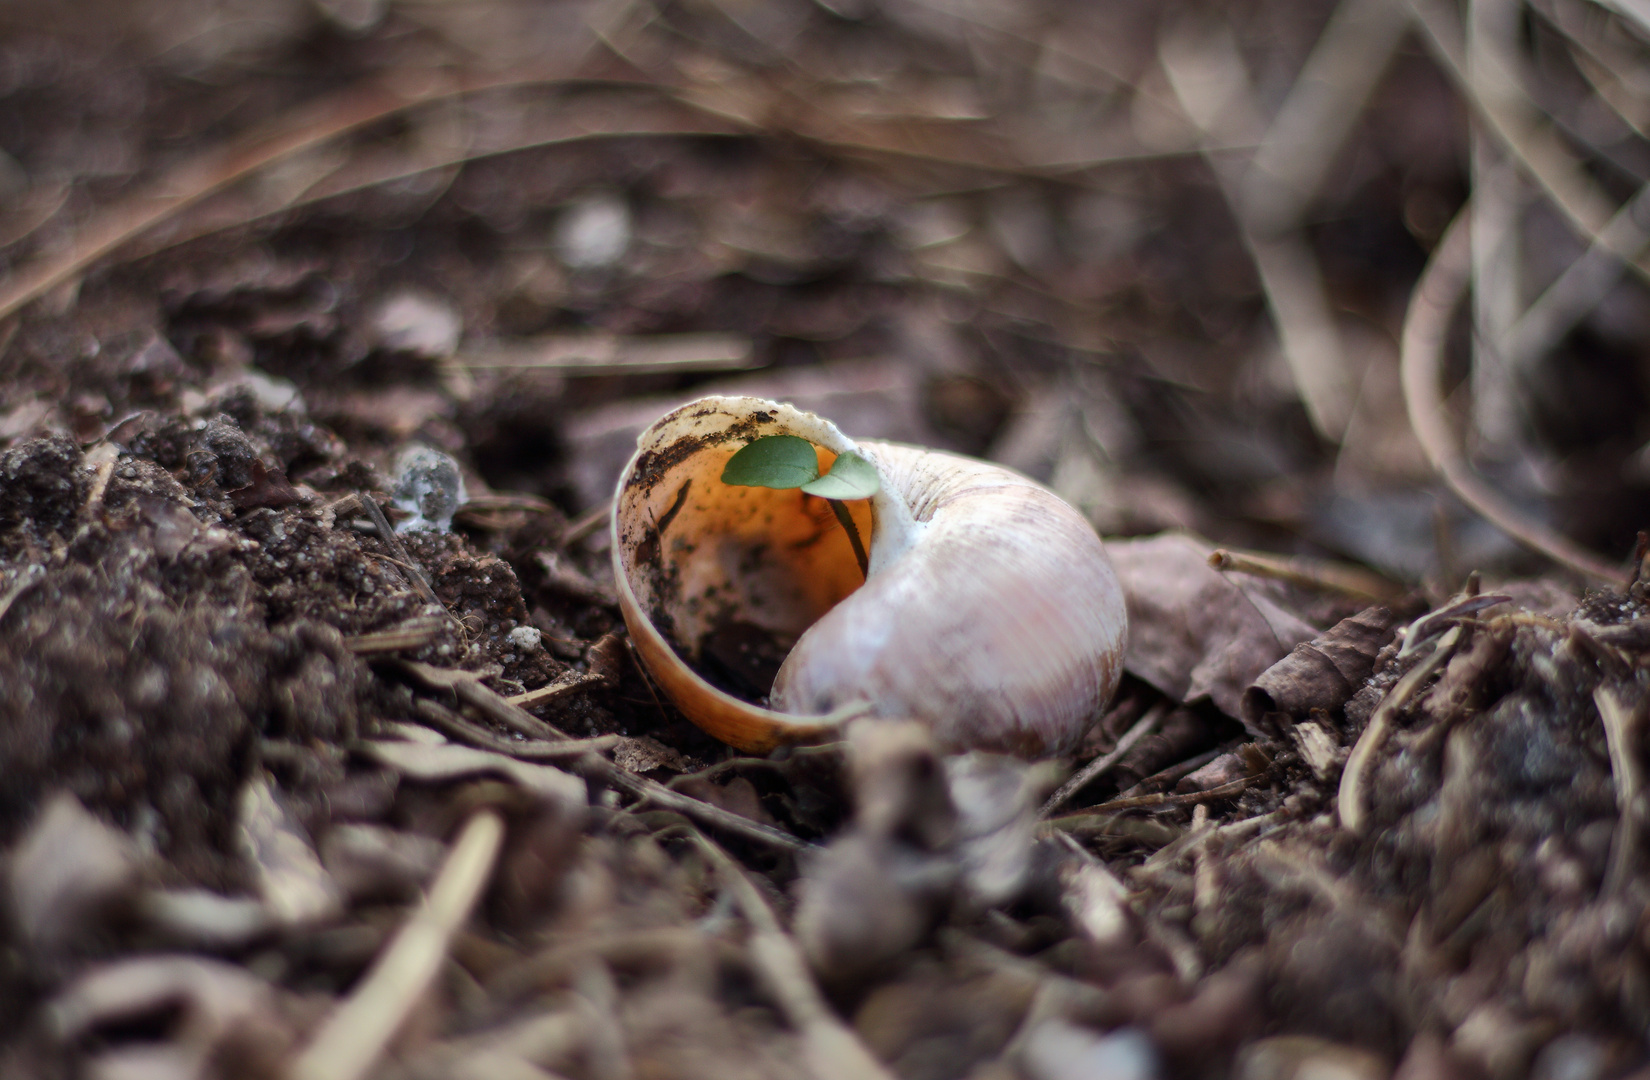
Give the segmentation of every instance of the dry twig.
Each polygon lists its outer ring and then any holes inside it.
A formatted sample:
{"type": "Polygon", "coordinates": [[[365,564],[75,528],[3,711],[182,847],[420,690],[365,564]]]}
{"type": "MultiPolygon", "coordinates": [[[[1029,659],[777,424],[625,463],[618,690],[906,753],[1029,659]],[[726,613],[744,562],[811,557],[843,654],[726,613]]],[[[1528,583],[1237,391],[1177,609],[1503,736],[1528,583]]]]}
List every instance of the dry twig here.
{"type": "Polygon", "coordinates": [[[1620,817],[1619,825],[1612,839],[1603,892],[1616,895],[1633,879],[1642,841],[1643,823],[1640,802],[1645,787],[1644,772],[1635,752],[1641,710],[1628,708],[1612,687],[1601,685],[1593,691],[1593,699],[1598,709],[1606,736],[1620,817]]]}
{"type": "Polygon", "coordinates": [[[1518,512],[1476,475],[1449,430],[1439,389],[1443,354],[1452,312],[1466,290],[1470,265],[1469,209],[1463,208],[1434,252],[1413,293],[1402,333],[1400,364],[1402,385],[1411,425],[1430,463],[1468,506],[1524,545],[1588,578],[1614,585],[1622,584],[1622,572],[1569,539],[1518,512]]]}
{"type": "Polygon", "coordinates": [[[892,1075],[874,1058],[855,1033],[838,1019],[815,984],[802,953],[739,866],[727,854],[700,834],[694,834],[697,842],[716,865],[719,880],[732,892],[752,930],[749,947],[753,964],[769,986],[789,1022],[801,1036],[805,1064],[818,1080],[892,1080],[892,1075]]]}
{"type": "Polygon", "coordinates": [[[1169,702],[1160,702],[1151,709],[1122,736],[1112,750],[1091,762],[1057,789],[1045,803],[1040,812],[1040,817],[1046,818],[1088,784],[1114,766],[1121,757],[1141,739],[1153,731],[1169,711],[1169,702]]]}
{"type": "Polygon", "coordinates": [[[1405,589],[1373,572],[1357,567],[1304,557],[1279,557],[1256,552],[1235,551],[1222,548],[1211,552],[1208,559],[1209,565],[1217,570],[1242,573],[1291,583],[1322,591],[1334,592],[1374,603],[1389,603],[1401,597],[1405,589]]]}
{"type": "Polygon", "coordinates": [[[452,937],[468,918],[489,879],[504,837],[504,821],[495,811],[485,809],[473,814],[453,845],[424,903],[402,927],[352,994],[321,1026],[314,1038],[288,1069],[289,1080],[356,1080],[367,1075],[395,1033],[431,985],[448,950],[452,937]]]}
{"type": "Polygon", "coordinates": [[[1367,775],[1395,717],[1408,703],[1422,684],[1436,672],[1452,653],[1462,634],[1461,626],[1452,626],[1439,641],[1433,651],[1400,679],[1384,697],[1356,742],[1345,763],[1337,796],[1337,807],[1343,827],[1354,834],[1361,834],[1366,823],[1364,790],[1367,775]]]}

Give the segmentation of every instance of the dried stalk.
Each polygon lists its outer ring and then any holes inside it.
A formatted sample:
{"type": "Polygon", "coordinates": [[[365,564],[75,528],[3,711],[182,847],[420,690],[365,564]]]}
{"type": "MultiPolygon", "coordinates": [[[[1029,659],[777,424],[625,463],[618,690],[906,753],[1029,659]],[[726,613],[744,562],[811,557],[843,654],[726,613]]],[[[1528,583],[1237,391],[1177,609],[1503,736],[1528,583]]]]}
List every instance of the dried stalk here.
{"type": "Polygon", "coordinates": [[[732,893],[752,930],[748,948],[754,966],[769,986],[786,1017],[802,1038],[804,1063],[818,1080],[894,1080],[849,1027],[840,1021],[814,983],[801,950],[789,936],[741,867],[716,845],[698,833],[693,836],[715,865],[718,879],[732,893]]]}
{"type": "MultiPolygon", "coordinates": [[[[1246,213],[1245,176],[1241,166],[1227,158],[1205,155],[1240,223],[1243,237],[1260,279],[1284,355],[1312,425],[1325,440],[1339,442],[1350,416],[1352,393],[1340,338],[1314,254],[1299,232],[1263,229],[1246,213]]],[[[1258,129],[1259,121],[1246,70],[1229,35],[1192,31],[1167,36],[1159,46],[1159,61],[1184,110],[1209,141],[1217,131],[1258,129]]]]}
{"type": "Polygon", "coordinates": [[[349,998],[324,1021],[314,1039],[287,1069],[288,1080],[358,1080],[368,1074],[395,1033],[434,981],[455,933],[468,918],[489,879],[504,836],[503,820],[495,811],[483,809],[472,816],[453,845],[424,903],[401,928],[349,998]]]}
{"type": "Polygon", "coordinates": [[[1643,769],[1638,760],[1635,749],[1640,711],[1626,706],[1613,688],[1600,684],[1592,694],[1601,718],[1606,737],[1620,817],[1619,825],[1612,839],[1603,892],[1609,895],[1617,894],[1632,880],[1642,842],[1643,827],[1640,805],[1645,785],[1643,769]]]}
{"type": "Polygon", "coordinates": [[[1591,179],[1582,163],[1573,155],[1543,113],[1536,107],[1506,64],[1494,60],[1474,66],[1470,64],[1452,6],[1437,0],[1407,0],[1426,41],[1439,62],[1498,141],[1512,154],[1582,237],[1602,246],[1649,281],[1650,261],[1640,259],[1638,250],[1622,246],[1621,238],[1607,234],[1607,227],[1619,208],[1591,179]]]}
{"type": "Polygon", "coordinates": [[[1366,827],[1364,788],[1375,755],[1382,745],[1395,717],[1408,703],[1422,684],[1436,672],[1453,652],[1462,635],[1461,626],[1453,626],[1446,632],[1432,652],[1401,678],[1385,696],[1370,719],[1348,757],[1342,775],[1337,798],[1337,807],[1343,827],[1357,836],[1366,827]]]}
{"type": "Polygon", "coordinates": [[[1154,706],[1122,736],[1112,750],[1093,761],[1059,787],[1042,807],[1039,817],[1046,818],[1088,784],[1114,766],[1131,747],[1157,727],[1169,710],[1169,703],[1161,702],[1154,706]]]}
{"type": "Polygon", "coordinates": [[[1521,514],[1476,475],[1450,432],[1439,390],[1442,360],[1452,312],[1466,290],[1470,265],[1470,210],[1464,207],[1448,228],[1413,292],[1402,334],[1400,363],[1402,386],[1411,425],[1430,463],[1468,506],[1522,544],[1588,578],[1613,585],[1622,584],[1622,572],[1569,539],[1521,514]]]}
{"type": "Polygon", "coordinates": [[[1373,572],[1357,567],[1322,560],[1299,557],[1281,557],[1255,552],[1234,551],[1222,548],[1211,552],[1207,560],[1212,568],[1227,572],[1234,572],[1283,581],[1317,590],[1338,593],[1357,599],[1377,603],[1390,603],[1404,595],[1404,588],[1373,572]]]}

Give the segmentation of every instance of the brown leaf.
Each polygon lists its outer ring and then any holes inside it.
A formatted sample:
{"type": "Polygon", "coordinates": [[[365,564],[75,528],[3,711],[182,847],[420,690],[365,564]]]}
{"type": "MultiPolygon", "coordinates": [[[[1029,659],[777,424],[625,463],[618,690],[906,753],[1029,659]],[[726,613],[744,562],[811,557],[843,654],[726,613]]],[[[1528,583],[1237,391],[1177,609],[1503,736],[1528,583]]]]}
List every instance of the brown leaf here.
{"type": "Polygon", "coordinates": [[[1243,690],[1296,645],[1317,637],[1319,630],[1301,617],[1310,608],[1295,588],[1273,580],[1217,572],[1206,561],[1214,546],[1187,534],[1164,535],[1110,543],[1106,545],[1123,587],[1128,606],[1131,643],[1125,669],[1181,703],[1208,696],[1226,714],[1238,717],[1243,690]]]}
{"type": "Polygon", "coordinates": [[[1262,673],[1243,694],[1240,704],[1240,718],[1253,735],[1262,733],[1270,724],[1268,717],[1286,716],[1297,721],[1316,708],[1332,711],[1341,708],[1371,674],[1377,654],[1391,638],[1402,617],[1386,607],[1374,606],[1343,620],[1313,640],[1297,645],[1288,655],[1262,673]]]}

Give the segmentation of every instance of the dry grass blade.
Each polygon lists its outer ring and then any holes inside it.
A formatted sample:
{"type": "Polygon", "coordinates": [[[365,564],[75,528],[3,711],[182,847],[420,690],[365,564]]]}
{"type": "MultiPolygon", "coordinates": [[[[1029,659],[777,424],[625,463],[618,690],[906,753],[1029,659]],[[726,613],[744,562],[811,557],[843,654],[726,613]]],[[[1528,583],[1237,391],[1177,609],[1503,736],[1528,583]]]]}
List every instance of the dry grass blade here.
{"type": "MultiPolygon", "coordinates": [[[[72,279],[137,237],[253,174],[406,110],[489,90],[570,82],[574,73],[532,70],[487,74],[464,72],[442,80],[423,72],[399,72],[375,85],[359,87],[291,111],[259,130],[180,165],[137,194],[101,212],[79,230],[76,241],[61,253],[39,257],[16,273],[0,289],[0,321],[72,279]]],[[[908,125],[844,132],[839,124],[823,119],[801,133],[825,145],[883,155],[906,156],[1001,171],[1011,157],[973,137],[959,144],[943,122],[914,133],[908,125]]],[[[170,239],[174,243],[325,198],[458,165],[485,156],[605,134],[626,135],[655,133],[654,128],[618,126],[606,132],[598,120],[583,131],[524,139],[503,148],[458,151],[427,160],[393,164],[369,174],[316,185],[274,205],[170,239]]],[[[726,135],[731,130],[765,130],[761,114],[731,107],[718,95],[699,90],[654,86],[677,104],[713,120],[734,121],[733,129],[719,124],[701,133],[726,135]]],[[[1082,163],[1088,166],[1155,155],[1136,150],[1082,163]]],[[[663,133],[681,134],[681,125],[666,125],[663,133]]]]}
{"type": "Polygon", "coordinates": [[[1470,211],[1464,207],[1441,240],[1414,291],[1403,327],[1400,362],[1402,387],[1411,425],[1428,459],[1452,490],[1471,508],[1525,546],[1590,579],[1612,585],[1622,584],[1623,572],[1557,532],[1522,515],[1482,481],[1472,469],[1448,427],[1439,388],[1443,356],[1451,314],[1467,289],[1470,264],[1470,211]]]}
{"type": "MultiPolygon", "coordinates": [[[[1302,236],[1292,231],[1279,232],[1259,229],[1246,212],[1245,177],[1237,163],[1212,154],[1207,158],[1242,228],[1243,239],[1260,278],[1283,353],[1314,429],[1328,442],[1340,441],[1353,407],[1351,385],[1340,340],[1316,258],[1302,236]]],[[[1168,35],[1160,44],[1159,60],[1186,114],[1210,141],[1218,130],[1252,130],[1260,124],[1247,72],[1230,34],[1199,27],[1168,35]]]]}
{"type": "Polygon", "coordinates": [[[1602,890],[1608,894],[1618,894],[1633,878],[1642,841],[1643,824],[1640,802],[1645,785],[1643,769],[1635,753],[1641,711],[1629,708],[1611,687],[1602,685],[1594,690],[1593,697],[1601,718],[1608,745],[1616,797],[1620,812],[1620,822],[1611,842],[1609,861],[1602,890]]]}
{"type": "Polygon", "coordinates": [[[434,981],[455,932],[464,924],[487,883],[504,837],[503,819],[493,810],[481,810],[471,817],[454,843],[423,905],[402,927],[353,993],[323,1024],[307,1048],[293,1061],[286,1074],[289,1080],[358,1080],[370,1071],[397,1030],[434,981]]]}
{"type": "Polygon", "coordinates": [[[1519,317],[1521,305],[1521,268],[1519,263],[1525,187],[1516,167],[1484,132],[1473,132],[1471,160],[1474,209],[1471,226],[1473,322],[1478,331],[1473,340],[1471,378],[1473,417],[1486,448],[1505,457],[1519,444],[1522,416],[1518,392],[1528,368],[1500,346],[1519,317]]]}
{"type": "Polygon", "coordinates": [[[1257,552],[1236,551],[1222,548],[1211,552],[1208,564],[1217,570],[1240,573],[1288,582],[1319,590],[1338,593],[1357,599],[1378,603],[1392,602],[1403,595],[1404,588],[1373,572],[1357,567],[1301,557],[1279,557],[1257,552]]]}
{"type": "Polygon", "coordinates": [[[707,333],[634,336],[603,334],[556,335],[532,340],[501,343],[490,348],[460,353],[458,362],[472,369],[525,368],[554,371],[570,375],[633,374],[737,370],[745,370],[760,366],[751,339],[745,335],[707,333]]]}
{"type": "Polygon", "coordinates": [[[1497,348],[1505,365],[1511,372],[1523,372],[1604,299],[1623,271],[1623,262],[1618,252],[1629,251],[1642,258],[1650,241],[1650,185],[1645,185],[1616,213],[1596,237],[1586,253],[1572,263],[1514,322],[1497,348]]]}
{"type": "Polygon", "coordinates": [[[415,89],[386,83],[353,90],[291,112],[262,130],[183,164],[152,184],[145,192],[121,202],[93,219],[68,251],[27,266],[0,291],[0,320],[77,275],[133,237],[259,169],[322,144],[405,109],[475,87],[432,82],[415,89]]]}
{"type": "Polygon", "coordinates": [[[1343,827],[1357,836],[1366,826],[1365,788],[1374,757],[1383,743],[1394,718],[1408,703],[1422,684],[1436,672],[1450,656],[1462,635],[1461,626],[1453,626],[1446,632],[1432,652],[1401,678],[1385,696],[1360,735],[1345,763],[1337,796],[1337,808],[1343,827]]]}
{"type": "Polygon", "coordinates": [[[1409,22],[1400,6],[1386,0],[1341,0],[1268,129],[1243,184],[1244,216],[1258,232],[1275,233],[1297,226],[1393,56],[1409,22]]]}
{"type": "Polygon", "coordinates": [[[1640,259],[1638,250],[1606,231],[1618,208],[1590,177],[1585,168],[1529,98],[1505,63],[1495,60],[1473,67],[1469,62],[1460,27],[1452,11],[1436,0],[1410,0],[1410,5],[1436,57],[1499,142],[1513,155],[1582,237],[1605,248],[1650,281],[1650,265],[1640,259]]]}
{"type": "Polygon", "coordinates": [[[1130,748],[1155,729],[1169,710],[1168,702],[1161,702],[1153,707],[1122,736],[1112,750],[1091,762],[1068,780],[1046,801],[1040,812],[1040,817],[1046,818],[1088,784],[1114,766],[1130,748]]]}
{"type": "Polygon", "coordinates": [[[777,999],[787,1019],[801,1036],[805,1064],[817,1080],[892,1080],[892,1076],[870,1052],[854,1032],[837,1018],[812,978],[801,950],[785,931],[761,895],[732,858],[700,834],[694,837],[716,866],[719,880],[732,892],[752,931],[749,946],[752,962],[777,999]]]}
{"type": "MultiPolygon", "coordinates": [[[[460,72],[443,78],[429,72],[396,72],[375,84],[348,90],[289,112],[260,129],[180,165],[150,184],[148,188],[102,211],[80,229],[75,242],[61,253],[41,257],[16,272],[0,290],[0,321],[73,278],[135,238],[253,174],[407,110],[490,90],[568,82],[573,73],[531,69],[491,73],[460,72]]],[[[471,151],[466,149],[408,166],[398,164],[367,177],[330,185],[322,184],[250,215],[254,218],[359,189],[465,163],[481,156],[522,149],[542,141],[564,141],[601,134],[596,124],[546,140],[525,140],[502,149],[471,151]]],[[[206,232],[246,222],[244,218],[212,225],[206,232]]],[[[175,243],[202,234],[199,230],[171,239],[175,243]]],[[[647,134],[622,127],[612,134],[647,134]]],[[[679,104],[695,107],[683,98],[679,104]]]]}

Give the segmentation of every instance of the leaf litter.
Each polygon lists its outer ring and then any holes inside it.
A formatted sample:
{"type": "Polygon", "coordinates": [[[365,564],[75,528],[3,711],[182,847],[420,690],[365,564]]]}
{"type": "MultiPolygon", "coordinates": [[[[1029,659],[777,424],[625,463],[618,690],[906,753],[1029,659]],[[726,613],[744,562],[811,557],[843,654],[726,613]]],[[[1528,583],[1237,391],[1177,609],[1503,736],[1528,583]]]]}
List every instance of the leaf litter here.
{"type": "Polygon", "coordinates": [[[95,25],[81,6],[14,5],[0,46],[0,827],[6,916],[0,978],[0,1073],[9,1076],[438,1076],[1363,1077],[1616,1078],[1650,1063],[1650,868],[1644,859],[1646,558],[1614,572],[1646,518],[1641,235],[1632,211],[1647,157],[1631,88],[1650,70],[1642,23],[1627,4],[1543,3],[1126,6],[1043,3],[524,4],[268,3],[131,6],[95,25]],[[680,401],[710,391],[788,398],[863,436],[919,442],[1003,460],[1052,485],[1110,534],[1134,621],[1128,680],[1070,762],[939,755],[918,727],[852,724],[841,741],[760,760],[731,755],[663,704],[628,652],[607,569],[604,502],[639,429],[680,401]]]}

